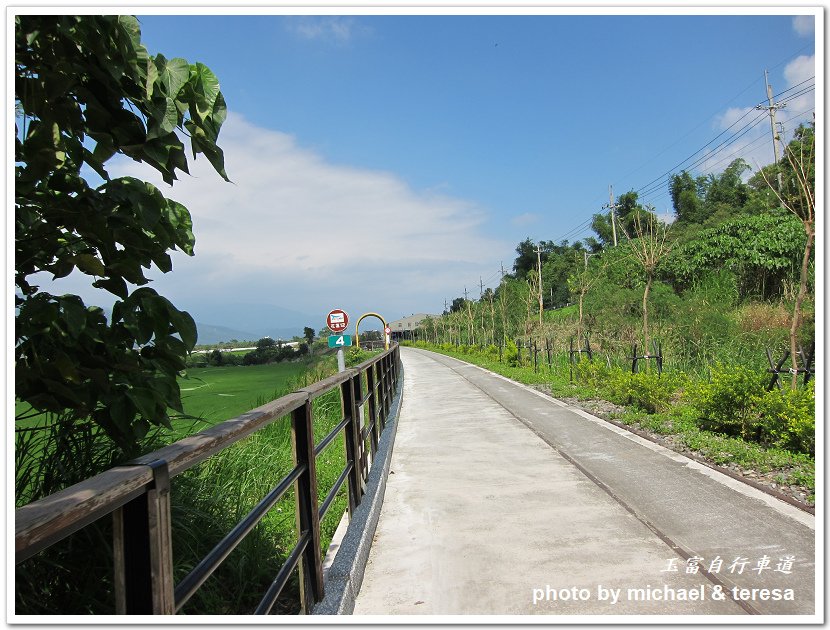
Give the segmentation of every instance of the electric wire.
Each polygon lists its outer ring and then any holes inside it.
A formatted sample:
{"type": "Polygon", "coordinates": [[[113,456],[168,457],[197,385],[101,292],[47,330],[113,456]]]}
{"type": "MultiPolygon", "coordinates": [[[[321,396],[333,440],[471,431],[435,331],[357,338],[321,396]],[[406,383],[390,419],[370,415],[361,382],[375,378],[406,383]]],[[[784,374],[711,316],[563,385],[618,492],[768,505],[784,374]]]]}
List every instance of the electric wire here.
{"type": "MultiPolygon", "coordinates": [[[[752,129],[760,124],[762,120],[768,115],[762,112],[754,119],[742,127],[731,136],[708,152],[683,169],[688,171],[693,169],[710,159],[725,147],[729,146],[742,137],[752,129]]],[[[677,167],[665,173],[645,186],[637,190],[638,196],[645,196],[658,190],[670,181],[670,175],[674,173],[677,167]]],[[[682,166],[689,158],[686,159],[677,166],[682,166]]]]}
{"type": "MultiPolygon", "coordinates": [[[[668,171],[657,177],[635,191],[642,200],[649,199],[652,203],[664,199],[669,195],[668,185],[671,175],[679,168],[694,158],[747,117],[753,111],[766,107],[769,100],[760,102],[747,110],[736,120],[711,140],[668,171]]],[[[768,114],[762,112],[719,144],[687,166],[684,170],[688,171],[708,162],[719,153],[736,142],[760,124],[768,114]]],[[[774,95],[773,101],[785,96],[787,100],[793,100],[815,90],[815,84],[801,89],[792,94],[787,94],[816,78],[813,76],[774,95]]],[[[589,218],[567,231],[551,243],[561,243],[589,229],[596,213],[589,218]]],[[[627,173],[626,177],[636,172],[690,135],[707,121],[703,121],[684,136],[655,155],[642,165],[627,173]]],[[[718,166],[730,158],[745,151],[765,138],[761,136],[709,166],[710,169],[718,166]]],[[[502,276],[502,270],[500,269],[485,280],[480,277],[479,282],[480,287],[502,276]]],[[[756,79],[728,101],[727,105],[756,85],[760,79],[756,79]]],[[[788,118],[784,123],[789,122],[816,109],[812,108],[788,118]]],[[[775,69],[793,57],[790,55],[770,69],[775,69]]],[[[811,44],[807,44],[793,54],[798,54],[811,44]]]]}

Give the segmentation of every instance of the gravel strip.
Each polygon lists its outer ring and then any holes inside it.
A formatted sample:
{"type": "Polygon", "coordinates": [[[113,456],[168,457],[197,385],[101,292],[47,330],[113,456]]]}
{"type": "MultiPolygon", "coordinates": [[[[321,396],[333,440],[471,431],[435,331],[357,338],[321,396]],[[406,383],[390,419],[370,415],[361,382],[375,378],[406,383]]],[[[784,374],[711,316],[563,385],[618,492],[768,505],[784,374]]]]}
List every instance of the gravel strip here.
{"type": "MultiPolygon", "coordinates": [[[[805,486],[782,484],[775,479],[781,475],[787,475],[788,469],[774,469],[764,472],[744,468],[734,463],[722,464],[716,462],[701,452],[693,450],[684,445],[680,436],[659,434],[637,424],[628,425],[619,421],[626,408],[604,400],[597,399],[556,398],[569,405],[583,410],[606,421],[611,421],[620,426],[631,429],[658,444],[717,469],[729,472],[754,486],[773,494],[784,495],[789,501],[810,512],[814,511],[814,506],[808,500],[810,490],[805,486]]],[[[545,385],[533,385],[534,388],[551,396],[550,388],[545,385]]]]}

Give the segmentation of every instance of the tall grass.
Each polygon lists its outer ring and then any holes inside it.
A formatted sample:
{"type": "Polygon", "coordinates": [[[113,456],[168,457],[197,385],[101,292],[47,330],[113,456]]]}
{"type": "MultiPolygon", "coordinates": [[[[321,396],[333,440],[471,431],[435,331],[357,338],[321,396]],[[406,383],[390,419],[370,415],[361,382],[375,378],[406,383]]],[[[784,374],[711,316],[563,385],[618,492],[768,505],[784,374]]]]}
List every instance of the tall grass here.
{"type": "MultiPolygon", "coordinates": [[[[290,416],[286,416],[171,480],[171,506],[173,533],[174,579],[179,582],[292,468],[290,416]]],[[[16,567],[15,611],[19,614],[109,614],[113,613],[111,519],[104,518],[16,567]]],[[[185,614],[251,614],[297,540],[295,521],[296,502],[293,490],[288,492],[230,555],[183,608],[185,614]]],[[[60,451],[58,443],[46,433],[33,431],[18,439],[17,462],[22,468],[35,451],[46,449],[55,460],[55,475],[59,477],[68,454],[60,451]]],[[[342,434],[318,458],[317,471],[321,503],[346,464],[342,434]]],[[[313,401],[313,423],[315,442],[319,442],[341,419],[340,393],[335,390],[313,401]]],[[[88,451],[96,460],[90,464],[104,468],[118,461],[118,455],[90,427],[82,428],[71,451],[88,451]]],[[[334,369],[330,362],[315,365],[273,391],[273,397],[258,395],[256,406],[330,376],[334,369]]],[[[324,554],[348,502],[344,485],[321,526],[322,550],[324,554]]],[[[272,613],[294,613],[299,610],[297,571],[272,613]]],[[[144,445],[149,450],[162,444],[157,434],[144,445]]],[[[18,485],[32,485],[26,474],[19,478],[18,485]]]]}

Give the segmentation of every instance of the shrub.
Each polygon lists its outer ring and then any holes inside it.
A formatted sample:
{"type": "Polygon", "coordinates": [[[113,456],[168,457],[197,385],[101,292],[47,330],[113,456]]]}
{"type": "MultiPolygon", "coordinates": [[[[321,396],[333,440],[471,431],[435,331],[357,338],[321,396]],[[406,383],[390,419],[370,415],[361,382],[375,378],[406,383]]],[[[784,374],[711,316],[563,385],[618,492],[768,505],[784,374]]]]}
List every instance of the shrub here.
{"type": "Polygon", "coordinates": [[[600,388],[606,385],[611,376],[613,370],[608,368],[605,364],[598,361],[591,361],[582,356],[574,365],[574,376],[579,382],[583,384],[600,388]]]}
{"type": "Polygon", "coordinates": [[[515,367],[517,367],[520,365],[518,357],[518,348],[515,343],[515,342],[511,340],[507,340],[506,342],[503,356],[508,365],[515,367]]]}
{"type": "Polygon", "coordinates": [[[375,353],[361,349],[356,346],[352,346],[345,354],[345,363],[347,367],[353,367],[362,363],[372,357],[375,353]]]}
{"type": "Polygon", "coordinates": [[[482,353],[485,357],[491,360],[498,360],[499,356],[499,351],[498,347],[492,344],[490,344],[482,349],[482,353]]]}
{"type": "Polygon", "coordinates": [[[759,404],[762,428],[768,440],[779,447],[813,455],[815,451],[815,399],[814,380],[807,387],[794,391],[790,389],[779,390],[775,389],[766,393],[759,404]]]}
{"type": "Polygon", "coordinates": [[[611,402],[624,405],[631,405],[648,413],[655,413],[667,410],[672,399],[685,381],[684,375],[649,372],[630,373],[614,367],[609,373],[606,389],[611,402]]]}
{"type": "Polygon", "coordinates": [[[742,367],[717,365],[712,371],[711,383],[701,383],[689,388],[688,398],[698,413],[701,428],[804,453],[815,454],[815,405],[814,382],[799,390],[781,390],[764,391],[764,374],[742,367]]]}
{"type": "Polygon", "coordinates": [[[699,383],[689,388],[687,397],[699,414],[699,423],[702,429],[757,441],[760,436],[760,417],[757,405],[764,395],[763,380],[757,372],[741,366],[725,366],[718,363],[711,371],[711,381],[707,383],[699,383]]]}

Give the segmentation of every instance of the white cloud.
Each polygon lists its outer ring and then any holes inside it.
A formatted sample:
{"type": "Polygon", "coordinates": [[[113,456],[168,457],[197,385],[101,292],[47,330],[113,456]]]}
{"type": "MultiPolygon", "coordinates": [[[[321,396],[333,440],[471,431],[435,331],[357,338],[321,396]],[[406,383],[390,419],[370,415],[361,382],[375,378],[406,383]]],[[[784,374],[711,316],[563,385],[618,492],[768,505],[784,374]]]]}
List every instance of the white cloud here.
{"type": "Polygon", "coordinates": [[[196,257],[176,256],[174,273],[156,279],[156,287],[195,299],[213,294],[236,300],[259,292],[268,296],[266,301],[299,310],[315,308],[328,301],[342,303],[350,299],[381,302],[406,311],[429,310],[430,305],[458,292],[466,277],[478,277],[484,265],[492,265],[494,251],[510,250],[510,244],[485,237],[480,232],[486,217],[482,210],[469,201],[439,194],[414,191],[395,174],[331,164],[320,155],[299,145],[291,135],[254,126],[240,116],[231,114],[219,136],[231,185],[222,180],[202,156],[191,162],[192,178],[184,174],[172,189],[161,183],[153,170],[133,162],[119,162],[122,172],[157,183],[165,195],[186,205],[192,214],[196,239],[196,257]]]}
{"type": "MultiPolygon", "coordinates": [[[[739,138],[725,147],[709,155],[699,170],[704,173],[720,172],[733,160],[741,157],[754,169],[774,161],[770,120],[766,110],[757,110],[752,106],[730,108],[716,118],[716,128],[727,132],[714,143],[712,149],[735,134],[741,134],[739,138]],[[757,121],[751,128],[743,129],[747,124],[757,121]]],[[[783,139],[785,143],[791,139],[793,133],[800,123],[810,122],[815,104],[814,90],[799,94],[813,84],[809,81],[815,74],[815,56],[801,56],[788,63],[783,72],[785,86],[773,85],[773,94],[780,95],[775,98],[775,103],[786,103],[786,106],[776,111],[776,120],[779,130],[783,127],[784,131],[783,139]]],[[[766,100],[761,102],[766,105],[766,100]]]]}
{"type": "Polygon", "coordinates": [[[815,107],[815,90],[806,90],[815,84],[815,76],[816,70],[815,55],[797,57],[785,67],[784,76],[787,83],[787,88],[795,88],[781,97],[786,103],[786,107],[779,113],[778,120],[783,122],[785,139],[792,139],[792,134],[800,124],[811,122],[815,107]],[[797,95],[803,90],[803,94],[797,95]]]}
{"type": "Polygon", "coordinates": [[[341,16],[331,16],[329,17],[309,17],[287,18],[287,29],[302,39],[331,41],[342,44],[350,41],[357,35],[369,32],[369,28],[352,18],[341,16]]]}
{"type": "Polygon", "coordinates": [[[801,15],[793,17],[793,27],[797,34],[804,37],[811,36],[814,34],[815,28],[815,16],[809,15],[801,15]]]}
{"type": "Polygon", "coordinates": [[[798,84],[811,78],[815,75],[815,56],[804,56],[802,55],[792,61],[785,67],[784,74],[786,80],[789,86],[793,86],[798,84]]]}

